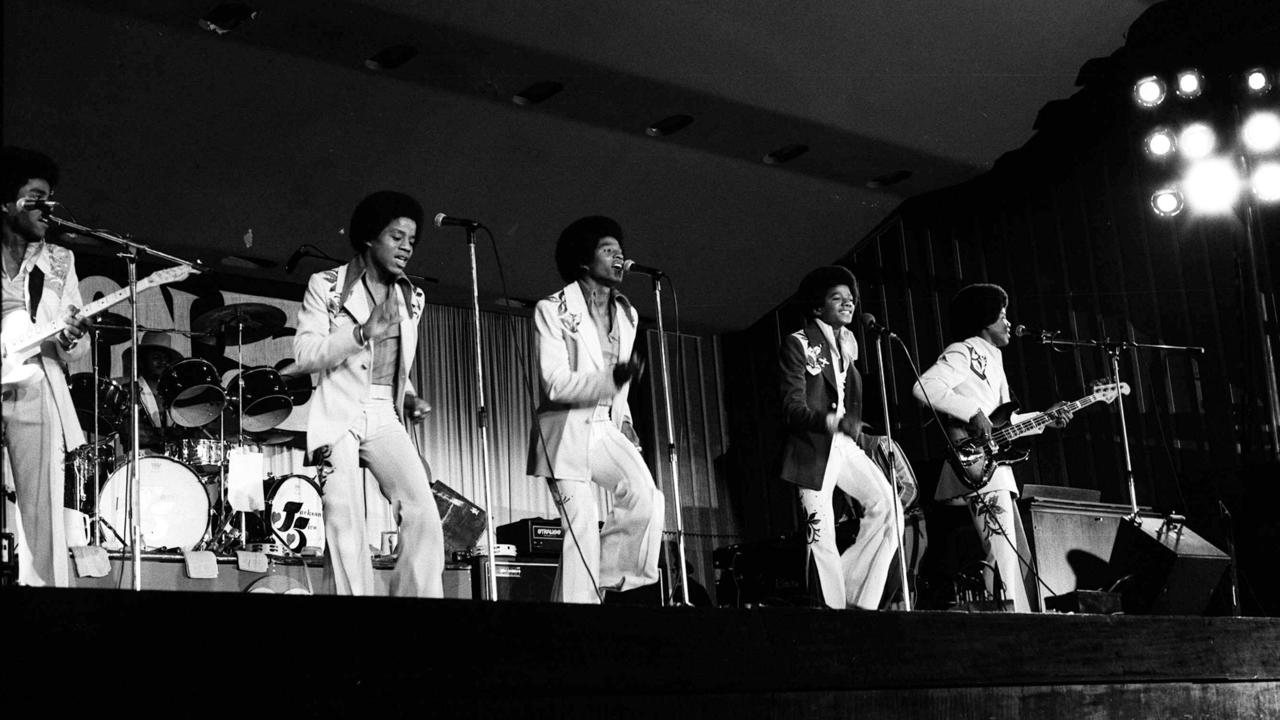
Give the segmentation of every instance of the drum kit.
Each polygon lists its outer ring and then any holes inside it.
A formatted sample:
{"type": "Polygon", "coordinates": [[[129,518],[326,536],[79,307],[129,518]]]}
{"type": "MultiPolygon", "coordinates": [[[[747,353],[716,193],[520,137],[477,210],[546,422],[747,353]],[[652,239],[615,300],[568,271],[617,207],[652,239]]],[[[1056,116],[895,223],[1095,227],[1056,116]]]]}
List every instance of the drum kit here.
{"type": "MultiPolygon", "coordinates": [[[[150,446],[137,462],[141,546],[149,551],[251,549],[280,557],[322,554],[325,544],[320,484],[305,475],[266,476],[262,478],[265,510],[238,512],[228,500],[228,468],[237,452],[258,452],[271,445],[298,445],[303,433],[280,428],[295,408],[309,401],[312,390],[310,375],[291,372],[293,363],[287,359],[273,366],[244,366],[242,346],[276,335],[285,327],[285,312],[266,304],[240,303],[214,309],[195,318],[190,333],[195,339],[207,338],[240,348],[237,365],[221,375],[210,360],[192,356],[172,362],[154,382],[154,398],[164,426],[163,441],[150,446]]],[[[88,442],[66,456],[67,506],[78,522],[68,523],[69,545],[99,544],[110,551],[127,547],[127,481],[133,462],[126,437],[131,421],[129,384],[99,376],[96,370],[71,376],[71,397],[88,442]]],[[[114,345],[129,341],[129,321],[109,313],[101,314],[90,333],[95,359],[100,345],[114,345]]],[[[152,330],[163,334],[186,331],[152,330]]]]}

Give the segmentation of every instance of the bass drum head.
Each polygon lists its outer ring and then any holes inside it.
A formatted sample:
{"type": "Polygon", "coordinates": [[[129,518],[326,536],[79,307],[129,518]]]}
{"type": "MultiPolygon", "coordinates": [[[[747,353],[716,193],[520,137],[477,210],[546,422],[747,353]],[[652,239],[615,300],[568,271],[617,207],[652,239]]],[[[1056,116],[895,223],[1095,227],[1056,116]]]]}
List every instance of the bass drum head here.
{"type": "MultiPolygon", "coordinates": [[[[143,548],[151,550],[166,549],[192,550],[203,540],[207,532],[210,518],[209,500],[206,489],[194,472],[184,464],[164,456],[144,456],[139,461],[141,540],[143,548]]],[[[99,500],[100,515],[107,524],[103,546],[112,550],[122,549],[128,538],[126,511],[128,504],[126,489],[131,460],[117,468],[102,487],[99,500]]]]}
{"type": "Polygon", "coordinates": [[[322,497],[319,489],[312,479],[301,475],[288,475],[278,479],[267,489],[266,506],[267,521],[272,538],[268,539],[284,545],[290,552],[301,555],[322,555],[326,545],[322,497]]]}

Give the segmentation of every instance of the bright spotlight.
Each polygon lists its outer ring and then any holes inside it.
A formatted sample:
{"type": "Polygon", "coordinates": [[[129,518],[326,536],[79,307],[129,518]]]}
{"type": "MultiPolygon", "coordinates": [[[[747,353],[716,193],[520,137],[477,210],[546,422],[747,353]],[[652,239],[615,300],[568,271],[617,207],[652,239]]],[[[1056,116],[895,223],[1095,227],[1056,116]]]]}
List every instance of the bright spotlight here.
{"type": "Polygon", "coordinates": [[[1200,122],[1189,125],[1183,129],[1178,138],[1178,145],[1185,160],[1197,160],[1205,158],[1212,153],[1216,145],[1216,136],[1213,130],[1208,124],[1200,122]]]}
{"type": "Polygon", "coordinates": [[[1187,69],[1178,73],[1177,80],[1176,94],[1180,97],[1187,99],[1198,97],[1202,93],[1203,87],[1203,77],[1196,69],[1187,69]]]}
{"type": "Polygon", "coordinates": [[[1139,79],[1135,84],[1133,90],[1134,99],[1141,107],[1156,107],[1164,100],[1167,91],[1165,83],[1157,76],[1152,75],[1139,79]]]}
{"type": "Polygon", "coordinates": [[[1189,167],[1181,185],[1185,192],[1185,201],[1192,211],[1198,214],[1222,214],[1231,210],[1241,190],[1241,179],[1230,159],[1212,158],[1197,161],[1189,167]]]}
{"type": "Polygon", "coordinates": [[[1260,111],[1252,114],[1243,123],[1241,132],[1242,140],[1247,150],[1254,153],[1268,153],[1280,148],[1280,115],[1269,111],[1260,111]]]}
{"type": "Polygon", "coordinates": [[[1259,201],[1266,202],[1275,202],[1280,201],[1280,162],[1270,161],[1259,164],[1255,169],[1251,179],[1252,190],[1259,201]]]}
{"type": "Polygon", "coordinates": [[[1168,128],[1157,128],[1148,135],[1144,143],[1145,148],[1147,153],[1154,158],[1163,159],[1171,155],[1176,147],[1176,142],[1173,134],[1168,128]]]}
{"type": "Polygon", "coordinates": [[[1270,90],[1271,86],[1271,82],[1265,70],[1261,68],[1255,68],[1250,70],[1246,74],[1246,87],[1250,93],[1259,95],[1264,94],[1270,90]]]}
{"type": "Polygon", "coordinates": [[[1164,188],[1153,193],[1151,200],[1151,204],[1156,213],[1162,216],[1172,216],[1178,214],[1183,209],[1184,205],[1183,199],[1180,193],[1174,188],[1164,188]]]}

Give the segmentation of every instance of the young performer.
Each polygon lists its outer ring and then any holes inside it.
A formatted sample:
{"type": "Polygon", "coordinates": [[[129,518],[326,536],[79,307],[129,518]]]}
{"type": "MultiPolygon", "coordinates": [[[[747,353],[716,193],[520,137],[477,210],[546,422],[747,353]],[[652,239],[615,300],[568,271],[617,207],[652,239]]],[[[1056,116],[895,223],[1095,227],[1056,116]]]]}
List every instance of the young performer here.
{"type": "Polygon", "coordinates": [[[786,337],[780,349],[781,398],[788,434],[784,446],[782,480],[796,484],[807,525],[809,553],[818,576],[825,604],[833,608],[854,607],[873,610],[879,607],[893,557],[900,544],[893,521],[897,499],[887,478],[856,442],[862,432],[862,387],[860,374],[854,363],[858,356],[857,342],[846,326],[852,322],[859,298],[857,281],[851,271],[838,265],[816,268],[804,278],[796,295],[807,315],[803,328],[786,337]],[[834,527],[833,496],[836,487],[859,502],[864,509],[855,543],[842,554],[838,553],[834,527]]]}
{"type": "Polygon", "coordinates": [[[612,219],[596,216],[576,220],[561,233],[555,251],[556,267],[567,286],[537,304],[534,319],[541,397],[536,424],[531,433],[528,473],[548,480],[566,528],[556,586],[556,599],[564,602],[599,603],[605,590],[630,590],[657,582],[665,502],[642,458],[627,400],[630,380],[644,367],[634,347],[638,315],[627,299],[615,290],[623,277],[622,228],[612,219]],[[598,529],[598,502],[591,482],[609,491],[613,505],[602,529],[598,529]]]}
{"type": "Polygon", "coordinates": [[[43,345],[38,353],[25,362],[39,370],[34,379],[20,386],[4,388],[3,406],[4,438],[26,546],[19,549],[19,580],[20,584],[67,586],[70,580],[64,520],[64,453],[85,443],[62,365],[87,353],[87,343],[79,343],[88,321],[74,316],[82,303],[73,252],[45,241],[48,225],[41,209],[23,206],[28,202],[49,199],[58,180],[58,168],[45,154],[7,146],[0,157],[0,170],[3,176],[3,289],[2,322],[5,339],[48,322],[71,319],[71,323],[43,345]]]}
{"type": "Polygon", "coordinates": [[[442,526],[425,466],[401,421],[422,419],[430,406],[415,396],[408,377],[417,344],[418,325],[425,305],[423,293],[405,277],[405,267],[413,254],[423,213],[418,201],[401,193],[381,190],[364,198],[353,211],[348,236],[355,256],[345,265],[311,275],[299,315],[294,345],[298,373],[320,373],[311,404],[307,430],[307,453],[313,458],[327,450],[332,470],[322,489],[326,540],[325,586],[333,593],[363,595],[374,594],[375,588],[370,551],[365,536],[365,507],[361,465],[369,468],[399,519],[399,556],[390,585],[392,595],[441,597],[444,554],[442,526]]]}
{"type": "MultiPolygon", "coordinates": [[[[971,435],[986,439],[994,429],[988,415],[1011,398],[1000,349],[1010,344],[1011,325],[1007,319],[1008,296],[1002,288],[993,284],[972,284],[961,289],[950,302],[951,335],[958,340],[947,346],[935,364],[925,371],[913,390],[914,397],[927,408],[930,403],[945,420],[967,425],[971,435]]],[[[987,588],[994,594],[996,577],[990,568],[997,567],[1004,598],[1013,600],[1016,612],[1031,611],[1023,578],[1023,560],[1028,557],[1020,518],[1013,503],[1018,492],[1011,467],[998,467],[988,484],[975,493],[961,482],[950,462],[944,464],[934,500],[956,505],[966,504],[985,550],[987,588]]],[[[1072,415],[1058,403],[1048,410],[1056,415],[1053,427],[1065,427],[1072,415]]],[[[1013,415],[1012,423],[1023,416],[1013,415]]]]}

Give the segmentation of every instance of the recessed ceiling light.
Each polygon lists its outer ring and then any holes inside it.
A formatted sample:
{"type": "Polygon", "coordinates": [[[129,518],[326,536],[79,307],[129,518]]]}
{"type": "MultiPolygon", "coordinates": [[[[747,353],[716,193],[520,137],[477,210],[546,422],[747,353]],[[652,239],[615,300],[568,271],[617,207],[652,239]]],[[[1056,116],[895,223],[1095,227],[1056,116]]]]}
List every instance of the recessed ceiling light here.
{"type": "Polygon", "coordinates": [[[897,170],[871,179],[865,183],[866,187],[872,189],[887,187],[898,183],[904,181],[912,176],[914,172],[907,170],[897,170]]]}
{"type": "Polygon", "coordinates": [[[365,66],[372,70],[389,70],[399,68],[418,54],[418,49],[411,45],[401,44],[384,48],[365,61],[365,66]]]}
{"type": "Polygon", "coordinates": [[[786,163],[806,153],[809,149],[808,145],[800,144],[791,144],[773,151],[765,155],[762,160],[766,164],[773,165],[786,163]]]}
{"type": "Polygon", "coordinates": [[[535,105],[544,101],[563,90],[563,84],[555,81],[542,81],[529,86],[512,96],[512,102],[521,106],[535,105]]]}
{"type": "Polygon", "coordinates": [[[693,116],[682,114],[678,114],[667,117],[652,124],[646,128],[645,133],[651,137],[657,137],[668,136],[683,129],[693,122],[693,116]]]}

